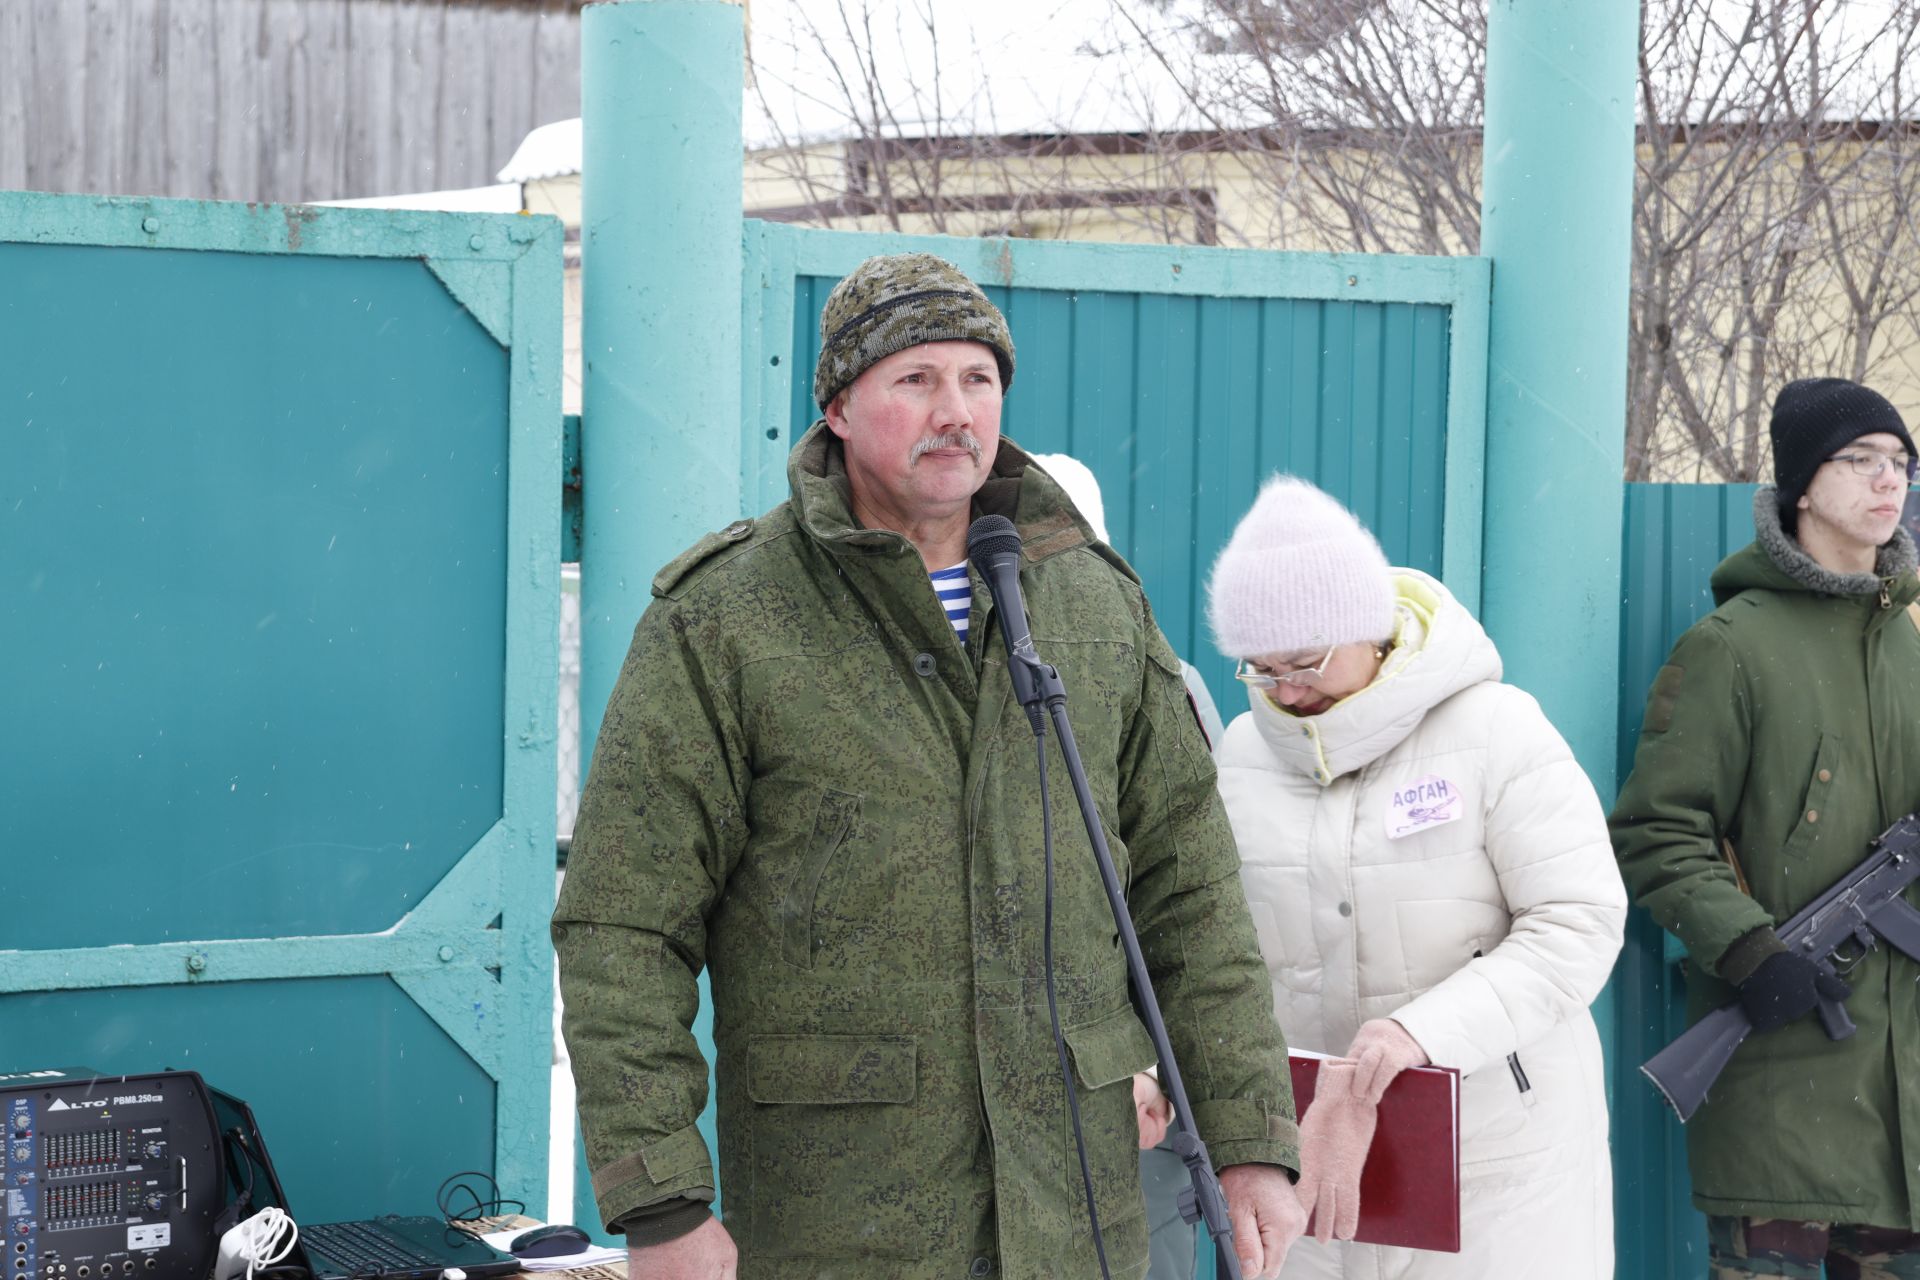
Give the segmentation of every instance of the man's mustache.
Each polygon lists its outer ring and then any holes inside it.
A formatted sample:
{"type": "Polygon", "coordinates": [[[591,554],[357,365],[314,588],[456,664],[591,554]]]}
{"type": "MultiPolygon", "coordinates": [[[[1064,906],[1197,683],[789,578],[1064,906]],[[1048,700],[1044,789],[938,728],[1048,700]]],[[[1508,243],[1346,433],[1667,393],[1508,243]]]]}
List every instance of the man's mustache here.
{"type": "Polygon", "coordinates": [[[955,431],[939,435],[924,437],[915,443],[909,453],[909,467],[914,466],[926,452],[944,449],[965,448],[976,465],[980,461],[982,454],[981,444],[967,431],[955,431]]]}

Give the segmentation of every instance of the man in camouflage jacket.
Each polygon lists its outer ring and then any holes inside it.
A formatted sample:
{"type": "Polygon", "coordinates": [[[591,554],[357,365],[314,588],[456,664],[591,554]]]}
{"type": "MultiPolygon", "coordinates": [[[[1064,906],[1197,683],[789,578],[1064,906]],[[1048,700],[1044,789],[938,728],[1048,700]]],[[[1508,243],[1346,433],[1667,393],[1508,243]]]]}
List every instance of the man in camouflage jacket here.
{"type": "MultiPolygon", "coordinates": [[[[791,454],[789,502],[705,539],[662,571],[605,714],[554,926],[583,1128],[602,1218],[627,1236],[636,1277],[729,1276],[770,1277],[1096,1277],[1099,1273],[1044,987],[1041,809],[1032,731],[1012,692],[986,587],[974,579],[963,642],[928,574],[963,562],[966,525],[989,511],[1011,517],[1026,542],[1022,582],[1038,651],[1062,672],[1081,750],[1201,1131],[1227,1190],[1247,1275],[1273,1273],[1304,1222],[1287,1177],[1298,1156],[1284,1049],[1208,756],[1182,691],[1180,668],[1126,563],[1094,539],[1057,486],[997,431],[1014,351],[1001,314],[963,274],[926,254],[863,263],[828,299],[815,395],[826,413],[791,454]],[[692,1031],[701,968],[711,975],[726,1225],[711,1217],[714,1163],[696,1126],[708,1075],[692,1031]]],[[[1111,1274],[1138,1277],[1147,1262],[1133,1082],[1155,1054],[1129,999],[1125,963],[1058,749],[1049,735],[1054,835],[1053,973],[1111,1274]]]]}

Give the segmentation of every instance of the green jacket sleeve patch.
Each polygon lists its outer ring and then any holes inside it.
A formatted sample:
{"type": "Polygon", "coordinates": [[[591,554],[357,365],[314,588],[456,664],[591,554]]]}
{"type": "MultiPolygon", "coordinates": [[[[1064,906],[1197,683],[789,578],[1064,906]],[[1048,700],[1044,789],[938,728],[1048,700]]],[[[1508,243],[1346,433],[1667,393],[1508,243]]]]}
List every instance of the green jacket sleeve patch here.
{"type": "Polygon", "coordinates": [[[1610,822],[1619,868],[1633,900],[1682,941],[1695,962],[1711,971],[1732,941],[1773,919],[1762,906],[1738,887],[1734,872],[1721,853],[1721,838],[1751,832],[1740,819],[1748,783],[1754,727],[1738,659],[1711,619],[1685,632],[1654,682],[1632,771],[1622,786],[1610,822]]]}
{"type": "Polygon", "coordinates": [[[1651,686],[1643,726],[1643,733],[1654,734],[1665,733],[1672,725],[1676,705],[1680,696],[1685,668],[1679,665],[1670,663],[1662,666],[1651,686]]]}

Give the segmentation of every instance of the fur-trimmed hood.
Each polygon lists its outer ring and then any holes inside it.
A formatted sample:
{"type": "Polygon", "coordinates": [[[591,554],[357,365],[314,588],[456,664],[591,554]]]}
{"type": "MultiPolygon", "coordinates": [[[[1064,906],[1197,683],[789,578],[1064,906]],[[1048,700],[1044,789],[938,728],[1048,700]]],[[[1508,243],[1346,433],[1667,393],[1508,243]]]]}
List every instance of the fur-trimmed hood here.
{"type": "Polygon", "coordinates": [[[1754,544],[1728,557],[1712,574],[1711,585],[1717,606],[1747,590],[1804,591],[1835,596],[1876,595],[1888,581],[1914,575],[1920,563],[1913,537],[1902,525],[1879,550],[1874,573],[1844,574],[1829,570],[1813,559],[1781,524],[1775,486],[1761,486],[1754,496],[1753,513],[1756,535],[1754,544]]]}

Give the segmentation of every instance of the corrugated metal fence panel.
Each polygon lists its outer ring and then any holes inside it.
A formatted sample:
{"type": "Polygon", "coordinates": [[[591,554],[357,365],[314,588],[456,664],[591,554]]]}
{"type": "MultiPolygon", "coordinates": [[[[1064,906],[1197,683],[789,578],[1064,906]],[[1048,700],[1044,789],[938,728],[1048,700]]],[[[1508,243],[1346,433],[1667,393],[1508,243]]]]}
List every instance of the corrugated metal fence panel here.
{"type": "Polygon", "coordinates": [[[75,1062],[118,1074],[187,1066],[255,1104],[304,1217],[432,1210],[439,1180],[465,1167],[493,1171],[536,1204],[545,1184],[557,653],[560,236],[555,220],[14,195],[0,202],[0,604],[0,703],[11,731],[0,742],[0,841],[12,913],[0,961],[0,1071],[75,1062]]]}
{"type": "MultiPolygon", "coordinates": [[[[1031,452],[1068,452],[1089,466],[1100,480],[1110,541],[1140,572],[1160,622],[1177,651],[1199,669],[1230,719],[1240,699],[1230,663],[1215,651],[1205,624],[1205,582],[1212,563],[1267,476],[1283,470],[1311,478],[1350,505],[1376,531],[1391,561],[1441,575],[1444,570],[1452,312],[1450,304],[1285,297],[1181,296],[1157,292],[988,285],[985,292],[1006,312],[1017,346],[1017,372],[1004,410],[1003,431],[1031,452]]],[[[783,362],[793,370],[783,441],[796,439],[817,416],[809,379],[819,348],[817,316],[838,275],[800,274],[795,277],[791,347],[783,362]]],[[[785,497],[785,475],[765,466],[757,489],[763,509],[785,497]]]]}
{"type": "MultiPolygon", "coordinates": [[[[1668,935],[1637,909],[1629,917],[1626,944],[1610,985],[1617,1012],[1610,1061],[1615,1179],[1617,1274],[1660,1280],[1703,1280],[1707,1273],[1704,1221],[1691,1205],[1682,1126],[1637,1069],[1640,1063],[1686,1028],[1680,969],[1671,962],[1668,935]]],[[[1628,484],[1623,545],[1623,605],[1621,622],[1620,777],[1630,770],[1648,688],[1680,634],[1714,607],[1708,583],[1713,569],[1726,555],[1751,541],[1753,485],[1718,486],[1628,484]]]]}

